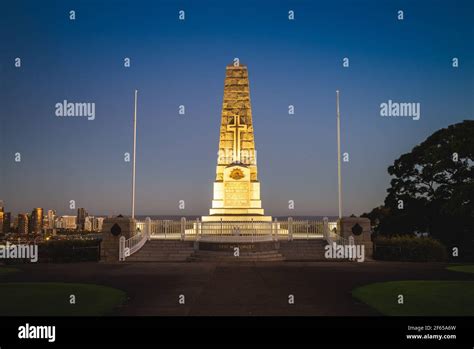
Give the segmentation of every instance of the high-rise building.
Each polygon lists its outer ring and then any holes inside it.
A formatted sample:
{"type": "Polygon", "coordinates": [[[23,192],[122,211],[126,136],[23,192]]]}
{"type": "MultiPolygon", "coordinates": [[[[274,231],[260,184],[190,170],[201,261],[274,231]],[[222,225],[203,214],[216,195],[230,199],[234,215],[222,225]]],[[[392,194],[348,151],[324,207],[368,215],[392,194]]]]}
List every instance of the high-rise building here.
{"type": "Polygon", "coordinates": [[[5,234],[10,233],[11,229],[11,214],[10,212],[6,212],[4,213],[3,222],[3,233],[5,234]]]}
{"type": "Polygon", "coordinates": [[[93,231],[100,232],[102,231],[102,229],[104,218],[102,217],[97,217],[94,219],[93,230],[93,231]]]}
{"type": "Polygon", "coordinates": [[[28,215],[24,213],[25,214],[18,214],[18,224],[17,228],[18,234],[25,235],[27,235],[29,231],[29,220],[28,215]]]}
{"type": "Polygon", "coordinates": [[[18,227],[18,215],[13,218],[13,222],[12,227],[14,231],[16,231],[18,227]]]}
{"type": "Polygon", "coordinates": [[[92,231],[93,229],[93,223],[94,217],[92,216],[87,216],[86,218],[85,216],[85,221],[83,230],[86,231],[92,231]]]}
{"type": "Polygon", "coordinates": [[[85,220],[84,230],[86,231],[101,232],[104,219],[105,218],[101,217],[87,216],[85,220]]]}
{"type": "Polygon", "coordinates": [[[76,216],[69,216],[65,215],[63,216],[62,216],[58,219],[56,221],[55,227],[59,229],[76,229],[77,225],[76,224],[76,216]]]}
{"type": "Polygon", "coordinates": [[[54,225],[56,218],[56,211],[54,210],[49,210],[48,209],[46,218],[47,228],[50,229],[54,229],[55,225],[54,225]]]}
{"type": "Polygon", "coordinates": [[[0,235],[4,234],[4,209],[3,202],[4,201],[0,200],[0,235]]]}
{"type": "Polygon", "coordinates": [[[41,208],[36,208],[32,210],[31,219],[31,225],[30,223],[32,233],[41,233],[43,228],[43,209],[41,208]]]}
{"type": "Polygon", "coordinates": [[[88,215],[87,211],[83,208],[78,208],[77,215],[77,229],[82,230],[86,229],[85,228],[85,222],[86,218],[88,215]]]}

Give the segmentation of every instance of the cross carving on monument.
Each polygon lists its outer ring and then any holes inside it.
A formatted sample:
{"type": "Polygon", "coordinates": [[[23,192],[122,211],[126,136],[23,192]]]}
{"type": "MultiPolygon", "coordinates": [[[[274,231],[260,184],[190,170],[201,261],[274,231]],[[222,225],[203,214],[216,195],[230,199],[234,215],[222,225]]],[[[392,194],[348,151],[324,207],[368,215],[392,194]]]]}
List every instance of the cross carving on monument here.
{"type": "Polygon", "coordinates": [[[233,140],[234,138],[233,155],[233,162],[240,162],[240,157],[241,153],[240,146],[240,136],[241,132],[246,131],[247,131],[247,125],[243,124],[240,124],[240,116],[234,116],[233,119],[233,123],[227,125],[227,130],[229,131],[233,131],[234,135],[233,140]]]}

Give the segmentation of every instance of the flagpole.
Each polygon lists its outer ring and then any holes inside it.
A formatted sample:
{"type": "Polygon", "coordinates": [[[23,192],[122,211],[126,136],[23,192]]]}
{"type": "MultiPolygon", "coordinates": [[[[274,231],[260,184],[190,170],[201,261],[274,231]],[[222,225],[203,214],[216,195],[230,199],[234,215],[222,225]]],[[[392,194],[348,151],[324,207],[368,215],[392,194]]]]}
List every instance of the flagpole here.
{"type": "Polygon", "coordinates": [[[340,133],[340,120],[339,97],[339,90],[336,90],[336,100],[337,122],[337,145],[338,167],[338,211],[339,219],[343,218],[342,217],[342,189],[341,166],[341,156],[340,133]]]}
{"type": "Polygon", "coordinates": [[[133,140],[133,160],[132,181],[132,219],[136,218],[135,217],[135,186],[136,164],[136,133],[137,111],[137,95],[138,91],[136,89],[135,91],[134,112],[134,119],[133,140]]]}

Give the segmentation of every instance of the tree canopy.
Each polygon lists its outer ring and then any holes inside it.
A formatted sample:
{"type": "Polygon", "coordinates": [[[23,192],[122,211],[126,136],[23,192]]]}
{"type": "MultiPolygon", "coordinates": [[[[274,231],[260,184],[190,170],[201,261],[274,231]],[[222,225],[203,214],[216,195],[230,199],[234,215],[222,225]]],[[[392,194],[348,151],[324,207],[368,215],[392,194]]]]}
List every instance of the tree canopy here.
{"type": "Polygon", "coordinates": [[[466,120],[435,132],[420,144],[414,147],[411,152],[401,155],[387,171],[393,178],[383,207],[376,208],[364,216],[370,218],[379,233],[398,234],[402,233],[425,232],[448,243],[458,241],[474,234],[474,120],[466,120]]]}

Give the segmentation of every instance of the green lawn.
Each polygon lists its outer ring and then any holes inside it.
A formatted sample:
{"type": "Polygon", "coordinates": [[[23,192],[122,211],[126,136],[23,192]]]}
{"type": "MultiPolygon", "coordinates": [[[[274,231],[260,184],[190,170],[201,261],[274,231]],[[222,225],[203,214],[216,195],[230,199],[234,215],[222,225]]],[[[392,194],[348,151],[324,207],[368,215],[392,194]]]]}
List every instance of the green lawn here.
{"type": "Polygon", "coordinates": [[[389,282],[370,284],[354,289],[352,293],[354,297],[374,308],[381,313],[385,315],[396,316],[459,316],[474,315],[474,281],[396,281],[394,282],[389,282]],[[398,297],[401,293],[404,298],[404,304],[398,304],[398,297]]]}
{"type": "Polygon", "coordinates": [[[97,316],[110,314],[113,309],[123,303],[126,296],[123,291],[103,286],[88,284],[60,283],[0,283],[0,316],[97,316]],[[76,304],[70,304],[70,295],[75,295],[76,304]]]}
{"type": "Polygon", "coordinates": [[[447,269],[453,271],[470,273],[474,273],[474,265],[459,265],[455,266],[451,266],[447,267],[447,269]]]}
{"type": "Polygon", "coordinates": [[[0,266],[0,275],[12,273],[19,271],[19,269],[11,267],[8,267],[0,266]]]}

